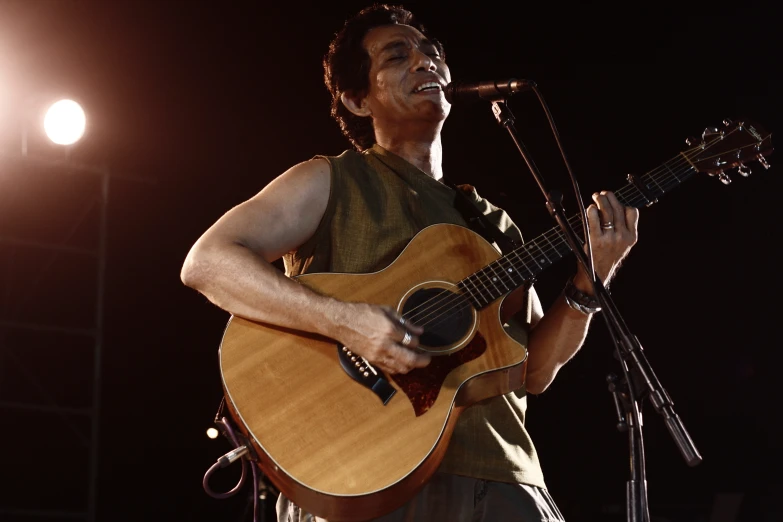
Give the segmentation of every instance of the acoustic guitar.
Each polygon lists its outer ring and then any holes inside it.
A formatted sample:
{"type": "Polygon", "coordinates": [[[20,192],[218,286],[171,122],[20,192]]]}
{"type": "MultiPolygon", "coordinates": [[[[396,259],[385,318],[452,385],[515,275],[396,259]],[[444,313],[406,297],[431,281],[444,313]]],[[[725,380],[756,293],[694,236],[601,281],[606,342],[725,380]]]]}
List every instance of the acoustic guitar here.
{"type": "MultiPolygon", "coordinates": [[[[527,354],[524,348],[505,333],[499,315],[502,299],[513,290],[531,282],[538,274],[572,252],[558,226],[504,256],[478,234],[457,225],[439,224],[421,230],[386,269],[368,274],[316,273],[297,276],[297,280],[315,291],[344,300],[390,306],[425,330],[420,337],[420,349],[432,355],[432,364],[404,375],[387,375],[333,339],[231,316],[219,349],[220,372],[228,410],[247,441],[259,466],[280,491],[304,509],[329,520],[360,521],[387,514],[409,500],[436,471],[443,458],[451,434],[461,412],[476,402],[521,388],[524,384],[527,354]]],[[[725,128],[706,128],[699,141],[690,140],[690,147],[645,175],[629,176],[629,183],[614,193],[623,204],[639,208],[653,203],[700,171],[730,183],[728,168],[747,176],[747,162],[755,161],[769,169],[765,157],[772,153],[771,136],[752,124],[725,122],[725,128]]],[[[579,214],[568,221],[581,234],[579,214]]]]}

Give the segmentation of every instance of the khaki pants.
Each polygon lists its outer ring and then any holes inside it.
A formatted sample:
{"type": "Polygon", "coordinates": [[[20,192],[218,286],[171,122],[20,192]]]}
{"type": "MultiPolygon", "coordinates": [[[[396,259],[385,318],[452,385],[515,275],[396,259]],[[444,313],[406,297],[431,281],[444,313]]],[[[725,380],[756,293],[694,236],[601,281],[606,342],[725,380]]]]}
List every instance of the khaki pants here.
{"type": "MultiPolygon", "coordinates": [[[[548,491],[531,485],[494,482],[448,474],[436,473],[420,492],[407,503],[395,511],[369,522],[502,522],[510,521],[531,522],[565,522],[548,491]]],[[[281,494],[277,503],[278,522],[327,522],[327,520],[304,512],[281,494]]]]}

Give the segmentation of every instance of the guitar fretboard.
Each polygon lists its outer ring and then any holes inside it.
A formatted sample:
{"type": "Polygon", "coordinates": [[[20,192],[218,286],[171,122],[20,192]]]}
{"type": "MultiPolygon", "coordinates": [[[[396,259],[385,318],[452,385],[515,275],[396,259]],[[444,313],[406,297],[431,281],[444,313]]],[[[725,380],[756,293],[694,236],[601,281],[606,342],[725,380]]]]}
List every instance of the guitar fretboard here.
{"type": "MultiPolygon", "coordinates": [[[[572,253],[565,235],[559,227],[555,227],[481,269],[458,283],[459,288],[475,308],[480,309],[486,306],[524,284],[533,280],[545,269],[572,253]]],[[[642,175],[614,193],[623,205],[639,208],[652,205],[661,196],[677,187],[692,176],[697,171],[691,164],[686,151],[649,172],[642,175]]],[[[568,219],[569,226],[573,228],[580,240],[585,241],[580,216],[577,214],[568,219]]],[[[692,150],[703,150],[702,146],[692,150]]]]}

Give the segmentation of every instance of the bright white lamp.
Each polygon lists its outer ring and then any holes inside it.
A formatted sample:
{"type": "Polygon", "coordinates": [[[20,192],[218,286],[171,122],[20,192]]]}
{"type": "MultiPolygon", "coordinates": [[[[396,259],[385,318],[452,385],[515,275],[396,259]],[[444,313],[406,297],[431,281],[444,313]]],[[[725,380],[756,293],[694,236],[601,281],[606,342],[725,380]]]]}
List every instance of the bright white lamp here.
{"type": "Polygon", "coordinates": [[[52,142],[61,145],[70,145],[78,141],[84,134],[86,123],[85,113],[79,104],[72,100],[65,99],[56,102],[50,107],[45,116],[44,121],[44,128],[47,135],[52,142]]]}

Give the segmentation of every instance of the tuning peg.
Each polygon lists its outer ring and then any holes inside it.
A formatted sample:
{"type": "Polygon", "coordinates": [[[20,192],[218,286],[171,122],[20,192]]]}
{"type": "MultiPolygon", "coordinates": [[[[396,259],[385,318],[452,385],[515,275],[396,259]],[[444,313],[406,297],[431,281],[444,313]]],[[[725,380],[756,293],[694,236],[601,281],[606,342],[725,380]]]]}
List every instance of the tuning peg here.
{"type": "Polygon", "coordinates": [[[748,177],[751,173],[752,172],[750,168],[748,167],[743,163],[739,163],[738,167],[737,168],[737,172],[744,177],[748,177]]]}
{"type": "Polygon", "coordinates": [[[732,125],[732,120],[728,119],[724,119],[723,122],[724,125],[727,126],[727,127],[732,125]]]}
{"type": "Polygon", "coordinates": [[[685,141],[688,146],[695,146],[701,142],[696,138],[692,136],[689,136],[685,141]]]}
{"type": "Polygon", "coordinates": [[[758,153],[757,158],[759,162],[765,169],[769,169],[770,168],[770,164],[769,164],[764,156],[758,153]]]}
{"type": "Polygon", "coordinates": [[[712,128],[708,127],[703,131],[702,135],[702,139],[703,141],[706,137],[715,135],[719,135],[723,136],[724,133],[717,128],[713,127],[712,128]]]}
{"type": "Polygon", "coordinates": [[[718,175],[719,180],[725,185],[729,185],[732,181],[730,177],[724,172],[720,172],[718,175]]]}

